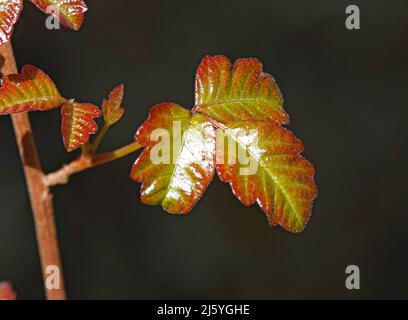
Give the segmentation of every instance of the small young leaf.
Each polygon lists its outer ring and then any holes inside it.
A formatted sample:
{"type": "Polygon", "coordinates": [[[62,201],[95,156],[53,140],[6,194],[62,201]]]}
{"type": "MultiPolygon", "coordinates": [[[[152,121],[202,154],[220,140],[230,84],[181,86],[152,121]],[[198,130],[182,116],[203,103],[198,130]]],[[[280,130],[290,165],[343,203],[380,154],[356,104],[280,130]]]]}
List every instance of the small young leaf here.
{"type": "Polygon", "coordinates": [[[0,0],[0,45],[1,45],[9,41],[12,34],[14,25],[18,20],[21,12],[23,8],[23,0],[0,0]]]}
{"type": "Polygon", "coordinates": [[[63,104],[61,109],[62,121],[61,130],[65,147],[68,152],[70,152],[78,148],[89,141],[89,135],[97,133],[98,127],[93,118],[100,117],[101,113],[98,107],[92,104],[68,101],[63,104]]]}
{"type": "Polygon", "coordinates": [[[214,170],[215,134],[212,126],[203,115],[191,115],[190,111],[176,104],[166,103],[154,106],[151,110],[148,118],[138,130],[135,138],[138,143],[146,147],[133,166],[131,176],[134,181],[142,183],[141,196],[142,203],[150,205],[161,205],[167,212],[175,214],[185,214],[189,212],[202,195],[213,178],[214,170]]]}
{"type": "Polygon", "coordinates": [[[65,27],[75,30],[79,30],[83,22],[84,18],[84,13],[88,10],[85,1],[81,0],[29,0],[34,4],[42,11],[47,13],[47,7],[53,6],[55,11],[58,11],[59,14],[53,13],[60,21],[65,27]]]}
{"type": "Polygon", "coordinates": [[[0,282],[0,300],[16,300],[16,295],[14,291],[11,283],[7,281],[3,281],[5,282],[0,282]]]}
{"type": "Polygon", "coordinates": [[[281,123],[287,123],[289,119],[282,107],[283,103],[283,99],[279,88],[272,76],[262,72],[262,63],[257,59],[252,58],[242,59],[237,59],[231,72],[231,63],[227,57],[219,55],[220,56],[208,56],[204,57],[198,68],[196,73],[195,96],[195,105],[194,110],[211,117],[216,120],[223,122],[227,121],[260,120],[271,120],[281,123]]]}
{"type": "Polygon", "coordinates": [[[0,96],[0,115],[5,114],[33,111],[46,111],[60,106],[65,100],[59,93],[55,85],[49,77],[44,72],[33,66],[27,65],[23,67],[21,75],[17,74],[3,77],[1,81],[0,96]]]}
{"type": "Polygon", "coordinates": [[[108,100],[104,99],[102,107],[103,113],[104,118],[106,125],[110,126],[120,120],[124,113],[124,109],[121,106],[123,98],[124,92],[124,85],[120,85],[115,88],[110,92],[108,100]]]}

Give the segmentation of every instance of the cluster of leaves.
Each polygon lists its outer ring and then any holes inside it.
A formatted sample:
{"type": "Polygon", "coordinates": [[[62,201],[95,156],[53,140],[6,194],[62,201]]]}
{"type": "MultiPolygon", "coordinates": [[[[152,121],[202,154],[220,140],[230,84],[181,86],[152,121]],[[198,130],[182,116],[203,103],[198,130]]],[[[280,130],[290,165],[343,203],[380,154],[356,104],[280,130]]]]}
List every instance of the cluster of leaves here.
{"type": "MultiPolygon", "coordinates": [[[[66,27],[75,30],[79,30],[84,20],[84,14],[87,10],[86,3],[82,0],[29,0],[44,13],[50,13],[47,8],[52,8],[51,13],[66,27]]],[[[0,0],[0,45],[10,40],[14,26],[18,20],[23,7],[23,0],[0,0]]]]}
{"type": "MultiPolygon", "coordinates": [[[[196,73],[195,94],[195,105],[190,111],[174,103],[162,103],[151,108],[148,118],[139,128],[135,136],[136,142],[145,147],[131,169],[131,179],[141,183],[141,202],[148,205],[160,205],[171,214],[187,214],[201,197],[217,172],[221,181],[229,183],[235,196],[246,206],[257,203],[267,216],[270,226],[280,225],[291,232],[301,232],[310,218],[313,201],[317,195],[317,188],[314,179],[314,167],[299,154],[304,150],[303,143],[283,126],[290,121],[283,108],[283,98],[278,86],[272,76],[264,72],[261,62],[256,59],[239,59],[232,65],[226,56],[206,56],[201,62],[196,73]],[[182,142],[177,146],[171,138],[170,150],[175,161],[168,163],[154,163],[151,158],[151,152],[160,142],[150,138],[155,129],[165,129],[174,135],[172,127],[176,121],[181,123],[182,142]],[[239,158],[238,152],[245,152],[258,164],[256,174],[242,175],[240,171],[245,164],[218,160],[219,152],[216,130],[222,130],[223,136],[236,142],[238,148],[229,148],[229,144],[224,144],[223,156],[239,158]],[[250,131],[257,130],[256,142],[250,131]],[[190,128],[203,134],[194,136],[190,128]],[[237,135],[237,130],[246,134],[237,135]]],[[[99,130],[94,119],[104,115],[105,129],[116,123],[123,116],[124,110],[121,106],[124,92],[123,85],[116,87],[102,105],[102,112],[95,104],[81,103],[62,97],[53,81],[41,69],[28,65],[22,68],[21,74],[8,75],[2,78],[0,92],[0,115],[32,111],[45,111],[61,107],[62,124],[61,129],[64,144],[68,153],[84,145],[84,153],[94,153],[99,141],[89,144],[90,136],[99,130]]],[[[47,14],[51,5],[62,24],[70,29],[77,30],[81,27],[87,7],[83,0],[29,0],[47,14]]],[[[15,25],[23,8],[23,0],[0,0],[0,45],[10,40],[15,25]]],[[[14,300],[16,296],[10,282],[1,282],[0,287],[0,300],[14,300]]]]}
{"type": "MultiPolygon", "coordinates": [[[[42,71],[34,66],[27,65],[22,68],[21,74],[14,74],[3,77],[1,81],[0,96],[0,115],[32,111],[45,111],[61,107],[62,124],[61,129],[63,139],[66,150],[70,152],[89,142],[89,135],[97,133],[98,127],[93,118],[99,118],[102,113],[98,107],[89,103],[80,103],[62,97],[53,81],[42,71]]],[[[113,90],[108,99],[103,101],[103,113],[106,126],[110,126],[117,122],[122,116],[124,111],[121,106],[124,88],[122,84],[113,90]]]]}
{"type": "Polygon", "coordinates": [[[146,147],[132,168],[131,179],[142,183],[141,200],[144,204],[161,205],[166,211],[176,214],[187,214],[200,198],[213,178],[215,170],[221,180],[229,183],[235,196],[246,206],[257,203],[265,213],[271,226],[280,225],[292,232],[301,232],[310,218],[313,200],[317,195],[317,190],[314,180],[314,167],[300,155],[304,148],[302,142],[295,138],[293,134],[281,125],[288,123],[289,118],[282,108],[283,100],[280,90],[271,75],[263,72],[261,62],[256,59],[238,59],[232,67],[228,58],[224,56],[206,56],[202,61],[196,73],[195,96],[195,106],[191,111],[173,103],[165,103],[154,106],[151,110],[148,118],[139,129],[135,137],[136,141],[146,147]],[[152,150],[160,141],[151,141],[150,136],[155,129],[166,128],[170,133],[173,121],[180,121],[184,140],[179,147],[172,145],[173,158],[178,160],[169,164],[153,163],[150,156],[152,150]],[[226,143],[222,155],[238,158],[238,152],[246,152],[258,165],[258,171],[252,175],[240,175],[243,164],[238,163],[230,164],[226,161],[217,161],[218,153],[215,129],[222,131],[225,136],[235,141],[238,147],[229,149],[226,143]],[[257,141],[251,136],[250,129],[257,130],[257,141]],[[190,128],[204,134],[192,136],[190,128]],[[248,133],[243,135],[236,135],[237,130],[248,133]]]}
{"type": "MultiPolygon", "coordinates": [[[[229,183],[235,196],[246,206],[257,203],[265,213],[271,226],[280,225],[292,232],[302,232],[310,217],[313,201],[318,194],[314,179],[314,167],[300,155],[304,148],[303,144],[287,129],[282,126],[290,121],[282,106],[283,99],[277,84],[271,75],[263,72],[261,62],[256,59],[238,59],[233,66],[226,56],[205,56],[196,71],[195,104],[191,111],[173,103],[158,104],[151,109],[148,119],[141,125],[135,136],[136,142],[145,148],[132,167],[131,177],[134,181],[142,183],[141,192],[141,202],[150,205],[160,205],[171,214],[187,214],[202,196],[216,172],[222,181],[229,183]],[[175,161],[157,164],[151,160],[151,152],[160,141],[152,141],[151,136],[155,129],[164,129],[171,134],[175,120],[181,123],[182,142],[179,147],[171,141],[170,149],[175,161]],[[253,175],[241,175],[240,170],[247,164],[218,161],[217,139],[215,130],[221,130],[225,137],[236,142],[238,148],[229,148],[229,144],[224,144],[223,156],[239,159],[239,152],[247,153],[259,168],[253,175]],[[192,128],[203,134],[198,136],[190,133],[192,128]],[[257,131],[256,142],[251,133],[257,131]],[[246,134],[237,135],[237,129],[246,134]]],[[[103,113],[106,127],[113,125],[122,117],[124,111],[121,107],[123,96],[123,85],[116,87],[110,94],[108,99],[103,101],[102,110],[90,103],[80,103],[63,98],[53,82],[45,73],[33,66],[24,66],[20,75],[10,75],[3,78],[0,90],[0,115],[21,112],[50,110],[61,106],[62,123],[61,130],[65,147],[70,152],[88,143],[90,135],[97,133],[98,127],[94,120],[103,113]]]]}
{"type": "MultiPolygon", "coordinates": [[[[187,214],[202,196],[216,172],[222,181],[229,183],[236,197],[246,206],[257,203],[265,213],[271,226],[280,225],[292,232],[301,232],[310,218],[313,200],[318,195],[314,179],[314,167],[300,155],[304,148],[302,142],[283,126],[290,121],[282,106],[284,100],[273,77],[262,71],[262,65],[258,59],[238,59],[233,67],[226,56],[205,56],[196,72],[195,105],[190,111],[174,103],[159,104],[152,108],[148,118],[137,131],[135,140],[145,148],[132,167],[131,178],[142,183],[141,200],[144,204],[161,205],[166,211],[176,214],[187,214]],[[183,135],[181,146],[170,145],[175,162],[167,164],[153,164],[150,155],[152,150],[159,142],[150,140],[150,136],[155,129],[167,129],[170,133],[173,121],[180,121],[183,135]],[[258,165],[258,171],[252,175],[240,175],[241,164],[217,160],[218,155],[215,129],[222,130],[225,136],[236,141],[238,148],[224,150],[222,154],[238,158],[237,152],[246,152],[258,165]],[[236,131],[251,132],[250,128],[258,132],[256,144],[250,134],[237,136],[236,131]],[[189,133],[189,128],[203,133],[201,138],[189,133]]],[[[84,145],[85,151],[94,152],[99,142],[87,147],[90,135],[95,134],[99,128],[93,119],[101,117],[101,110],[93,104],[76,102],[62,97],[55,85],[45,73],[33,66],[24,66],[20,75],[10,75],[3,78],[0,90],[0,115],[39,110],[44,111],[61,107],[62,123],[61,130],[65,148],[70,152],[84,145]]],[[[81,27],[87,7],[83,0],[29,0],[45,13],[51,5],[58,11],[57,17],[64,26],[76,30],[81,27]]],[[[0,44],[9,40],[23,6],[23,0],[0,0],[0,44]]],[[[123,86],[117,86],[102,106],[106,129],[122,117],[124,110],[120,107],[123,96],[123,86]]]]}

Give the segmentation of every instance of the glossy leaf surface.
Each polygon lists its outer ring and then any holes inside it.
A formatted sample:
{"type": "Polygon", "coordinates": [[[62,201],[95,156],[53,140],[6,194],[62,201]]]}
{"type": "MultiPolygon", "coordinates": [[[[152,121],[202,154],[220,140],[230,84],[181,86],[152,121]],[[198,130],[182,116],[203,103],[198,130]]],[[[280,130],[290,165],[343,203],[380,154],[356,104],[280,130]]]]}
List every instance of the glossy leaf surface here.
{"type": "MultiPolygon", "coordinates": [[[[311,215],[313,201],[317,195],[317,188],[314,179],[314,167],[300,155],[304,148],[302,143],[289,130],[281,127],[290,120],[283,108],[283,97],[273,77],[263,72],[261,62],[254,58],[237,60],[233,66],[225,56],[206,56],[200,64],[196,74],[195,96],[196,104],[191,112],[173,104],[160,105],[153,108],[148,120],[140,127],[136,137],[138,143],[146,147],[134,166],[132,172],[132,177],[135,181],[142,182],[142,202],[149,204],[161,204],[167,211],[179,213],[189,211],[212,179],[214,165],[221,180],[230,184],[234,194],[246,206],[257,203],[265,213],[271,226],[279,225],[294,233],[303,231],[311,215]],[[150,133],[159,128],[168,128],[170,122],[181,117],[185,127],[191,126],[195,119],[200,119],[200,124],[208,131],[216,132],[215,139],[209,139],[207,148],[203,148],[199,138],[188,140],[187,149],[191,159],[205,149],[210,156],[215,151],[214,159],[194,172],[194,183],[189,183],[191,174],[178,175],[180,184],[189,186],[185,190],[190,195],[194,194],[194,188],[198,189],[198,195],[186,202],[186,193],[172,192],[170,206],[166,203],[167,196],[172,184],[172,174],[175,169],[182,173],[189,169],[194,162],[182,161],[172,166],[152,165],[149,157],[156,142],[149,140],[150,133]],[[215,150],[211,145],[216,141],[215,150]]],[[[174,146],[170,144],[169,148],[173,150],[174,146]]]]}
{"type": "Polygon", "coordinates": [[[272,76],[266,73],[262,72],[262,63],[257,59],[252,58],[242,59],[237,59],[231,71],[231,63],[227,57],[221,56],[208,56],[204,57],[198,68],[196,73],[195,96],[195,111],[205,114],[220,122],[250,120],[250,121],[265,120],[271,120],[280,123],[287,123],[289,119],[282,107],[283,103],[283,99],[279,88],[272,76]]]}
{"type": "Polygon", "coordinates": [[[29,0],[34,4],[41,10],[46,13],[54,12],[54,16],[56,16],[65,27],[75,30],[79,30],[82,24],[84,19],[84,15],[87,10],[86,2],[82,0],[29,0]],[[53,6],[54,10],[47,12],[47,8],[52,8],[49,6],[53,6]],[[58,14],[55,13],[57,10],[58,14]]]}
{"type": "Polygon", "coordinates": [[[12,34],[14,25],[18,20],[21,12],[23,8],[23,0],[0,0],[0,45],[1,45],[9,41],[12,34]]]}
{"type": "Polygon", "coordinates": [[[120,85],[115,88],[111,92],[108,99],[103,101],[102,109],[105,122],[109,127],[120,120],[124,113],[124,109],[121,106],[124,94],[124,85],[120,85]]]}
{"type": "Polygon", "coordinates": [[[14,75],[9,75],[2,78],[0,92],[0,115],[6,114],[40,110],[41,111],[49,110],[60,106],[65,100],[59,93],[55,85],[49,77],[44,72],[33,66],[23,66],[22,74],[14,75]]]}
{"type": "Polygon", "coordinates": [[[142,183],[141,196],[142,203],[150,205],[161,205],[166,211],[176,214],[187,214],[203,194],[214,175],[215,136],[213,126],[201,115],[191,115],[190,111],[175,104],[166,103],[152,107],[148,118],[139,129],[135,137],[136,141],[146,147],[132,168],[131,179],[142,183]]]}
{"type": "Polygon", "coordinates": [[[315,168],[299,154],[304,148],[302,142],[294,137],[290,131],[270,121],[244,121],[242,122],[230,123],[226,126],[221,126],[226,133],[226,137],[222,148],[217,148],[217,157],[216,166],[218,175],[222,181],[229,182],[234,194],[244,205],[249,206],[257,202],[265,213],[271,226],[280,225],[292,232],[299,232],[303,230],[310,217],[313,200],[318,193],[313,178],[315,168]],[[239,153],[248,157],[247,164],[239,160],[239,153]],[[232,148],[228,141],[236,141],[236,147],[232,148]],[[229,159],[237,160],[230,163],[229,159]]]}
{"type": "Polygon", "coordinates": [[[62,125],[61,130],[65,147],[69,153],[89,141],[89,135],[97,133],[98,127],[93,119],[101,116],[101,113],[98,107],[92,104],[67,101],[63,105],[61,109],[62,121],[62,125]]]}

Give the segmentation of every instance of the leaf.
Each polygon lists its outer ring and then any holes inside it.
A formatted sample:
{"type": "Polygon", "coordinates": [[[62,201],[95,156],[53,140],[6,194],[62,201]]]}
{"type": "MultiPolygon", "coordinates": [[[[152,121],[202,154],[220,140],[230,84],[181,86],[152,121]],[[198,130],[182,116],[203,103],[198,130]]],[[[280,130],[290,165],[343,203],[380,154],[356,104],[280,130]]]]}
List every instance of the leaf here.
{"type": "Polygon", "coordinates": [[[279,225],[294,233],[303,231],[311,215],[313,201],[317,195],[317,188],[314,179],[314,167],[300,155],[304,148],[303,143],[288,130],[281,126],[290,120],[283,108],[283,97],[273,77],[263,72],[261,62],[256,59],[238,59],[232,68],[229,60],[224,56],[206,56],[200,64],[196,74],[195,105],[191,112],[173,104],[158,105],[152,109],[148,119],[139,129],[136,138],[138,143],[146,147],[134,166],[131,175],[134,180],[142,183],[142,202],[149,204],[160,204],[168,211],[176,213],[188,212],[201,196],[213,177],[214,166],[221,180],[230,184],[234,194],[246,206],[257,203],[265,213],[271,226],[279,225]],[[161,127],[168,130],[175,119],[183,119],[183,131],[190,127],[200,127],[202,131],[212,132],[206,140],[196,136],[186,134],[188,143],[182,145],[188,150],[178,150],[171,141],[165,146],[177,155],[186,153],[188,158],[178,157],[175,165],[153,165],[150,156],[158,143],[151,134],[161,127]],[[204,166],[200,156],[204,152],[209,160],[204,166]],[[175,187],[182,186],[185,193],[173,192],[175,187]],[[179,172],[176,181],[173,181],[175,171],[179,172]],[[201,168],[192,170],[192,163],[201,168]],[[186,195],[194,195],[186,202],[186,195]],[[204,148],[203,141],[208,141],[204,148]]]}
{"type": "Polygon", "coordinates": [[[290,131],[270,121],[245,121],[241,122],[230,123],[226,126],[221,126],[226,134],[226,138],[233,140],[237,145],[233,149],[225,140],[222,148],[217,149],[216,169],[221,180],[230,184],[234,194],[244,205],[249,206],[257,202],[265,213],[271,226],[280,225],[292,232],[298,232],[302,231],[310,218],[313,200],[318,193],[313,179],[314,167],[299,154],[304,148],[302,142],[294,137],[290,131]],[[248,164],[244,164],[239,159],[239,152],[243,155],[247,155],[249,160],[248,164]],[[230,164],[228,159],[238,160],[230,164]],[[244,168],[248,172],[241,172],[244,168]]]}
{"type": "Polygon", "coordinates": [[[55,85],[49,77],[44,72],[33,66],[27,65],[23,67],[21,75],[18,74],[10,75],[3,77],[1,81],[0,96],[0,115],[14,113],[40,110],[41,111],[49,110],[60,106],[65,100],[59,93],[55,85]]]}
{"type": "Polygon", "coordinates": [[[217,151],[216,166],[217,172],[222,181],[229,182],[234,193],[241,202],[248,206],[257,202],[266,215],[271,226],[279,224],[291,232],[301,232],[310,218],[313,200],[317,195],[317,189],[313,178],[314,170],[312,165],[298,154],[303,151],[303,144],[293,136],[291,132],[279,125],[290,120],[282,108],[283,99],[277,85],[272,76],[262,72],[262,63],[256,59],[237,59],[231,73],[230,68],[231,64],[226,56],[206,56],[201,63],[197,72],[195,97],[196,101],[195,111],[205,114],[216,128],[222,130],[224,137],[233,142],[233,149],[229,143],[220,146],[220,139],[217,140],[217,151]],[[256,171],[244,175],[240,169],[256,163],[256,171]],[[247,156],[250,162],[244,165],[239,158],[239,154],[247,156]],[[229,155],[235,161],[226,161],[225,155],[229,155]]]}
{"type": "Polygon", "coordinates": [[[14,291],[11,283],[7,281],[3,281],[5,282],[0,282],[0,300],[16,300],[16,295],[14,291]]]}
{"type": "Polygon", "coordinates": [[[1,45],[9,41],[11,37],[15,23],[18,21],[20,14],[23,8],[23,0],[0,0],[0,45],[1,45]]]}
{"type": "Polygon", "coordinates": [[[242,59],[238,59],[235,63],[231,72],[231,63],[227,57],[219,55],[220,56],[208,56],[204,57],[198,68],[196,73],[195,96],[195,104],[194,111],[204,114],[220,122],[249,120],[253,121],[258,120],[271,120],[281,123],[286,123],[290,120],[282,107],[283,103],[283,99],[279,88],[272,76],[262,72],[262,63],[257,59],[252,58],[242,59]]]}
{"type": "Polygon", "coordinates": [[[101,116],[101,113],[98,107],[92,104],[86,103],[79,103],[71,101],[66,101],[61,108],[62,122],[61,130],[65,147],[68,152],[70,152],[78,148],[89,141],[89,135],[97,133],[98,127],[93,119],[101,116]]]}
{"type": "Polygon", "coordinates": [[[51,13],[66,27],[78,31],[83,23],[84,18],[84,14],[88,9],[84,0],[30,0],[33,4],[37,6],[40,10],[46,13],[51,13]],[[53,6],[54,11],[46,10],[51,7],[49,6],[53,6]],[[55,13],[57,10],[58,14],[55,13]]]}
{"type": "Polygon", "coordinates": [[[190,111],[176,104],[166,103],[154,106],[151,110],[148,118],[138,130],[135,138],[138,143],[146,147],[133,166],[131,176],[133,180],[142,183],[141,194],[142,203],[150,205],[161,205],[167,212],[175,214],[185,214],[189,212],[202,195],[213,178],[214,170],[215,137],[212,125],[201,115],[191,115],[190,111]],[[157,151],[163,146],[162,153],[157,151]],[[178,136],[183,139],[179,141],[178,136]]]}
{"type": "Polygon", "coordinates": [[[120,120],[124,113],[124,109],[121,106],[123,98],[124,92],[124,85],[120,85],[115,88],[110,92],[108,100],[104,99],[102,107],[104,119],[106,124],[110,126],[120,120]]]}

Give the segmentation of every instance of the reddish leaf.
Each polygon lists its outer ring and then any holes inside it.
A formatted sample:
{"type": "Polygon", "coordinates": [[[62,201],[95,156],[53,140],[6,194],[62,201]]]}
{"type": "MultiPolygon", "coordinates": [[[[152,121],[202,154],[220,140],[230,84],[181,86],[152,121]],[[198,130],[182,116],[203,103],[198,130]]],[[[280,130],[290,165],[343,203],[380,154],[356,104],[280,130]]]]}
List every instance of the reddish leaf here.
{"type": "Polygon", "coordinates": [[[139,129],[135,137],[137,142],[146,147],[132,168],[131,179],[142,183],[141,196],[142,203],[150,205],[161,205],[166,211],[176,214],[187,214],[201,197],[214,175],[214,163],[215,141],[214,129],[203,115],[191,115],[190,111],[176,104],[166,103],[157,105],[151,109],[148,118],[139,129]],[[180,139],[180,143],[176,143],[178,132],[180,139]],[[161,153],[157,151],[162,147],[161,153]],[[156,135],[156,139],[150,139],[156,135]],[[154,131],[157,129],[162,131],[154,131]]]}
{"type": "Polygon", "coordinates": [[[123,98],[124,92],[124,85],[120,85],[115,88],[111,92],[108,99],[103,101],[102,109],[105,122],[109,127],[120,120],[124,113],[124,109],[121,106],[123,98]]]}
{"type": "Polygon", "coordinates": [[[18,20],[21,12],[23,8],[23,0],[0,0],[0,45],[1,45],[9,41],[12,34],[14,25],[18,20]]]}
{"type": "Polygon", "coordinates": [[[207,115],[220,122],[249,120],[253,121],[258,120],[272,120],[281,123],[287,123],[289,119],[282,107],[283,99],[278,86],[272,76],[262,72],[262,63],[257,59],[252,58],[246,59],[237,59],[231,72],[231,64],[228,58],[224,56],[205,56],[200,64],[196,73],[196,89],[195,96],[196,104],[194,110],[207,115]]]}
{"type": "Polygon", "coordinates": [[[97,133],[98,127],[93,118],[100,117],[101,113],[98,107],[92,104],[68,101],[63,104],[61,109],[62,121],[62,125],[61,130],[65,147],[68,152],[70,152],[76,149],[89,141],[89,135],[97,133]]]}
{"type": "Polygon", "coordinates": [[[301,232],[310,218],[313,200],[317,195],[317,189],[313,178],[314,170],[312,165],[298,154],[303,151],[303,144],[279,124],[287,122],[288,118],[282,107],[283,100],[277,85],[271,76],[262,72],[262,64],[256,59],[240,59],[235,62],[232,73],[228,58],[221,56],[205,56],[198,69],[196,83],[196,102],[195,111],[205,114],[218,129],[222,130],[224,134],[235,147],[225,142],[222,150],[217,149],[217,171],[222,181],[230,183],[234,193],[246,206],[257,202],[266,214],[271,226],[279,224],[291,232],[301,232]],[[249,174],[243,174],[240,169],[249,165],[239,162],[239,152],[256,164],[256,171],[249,174]],[[224,158],[227,153],[235,162],[230,163],[224,158]],[[220,162],[220,154],[224,156],[220,162]]]}
{"type": "Polygon", "coordinates": [[[88,10],[85,1],[81,0],[29,0],[34,4],[41,10],[46,13],[50,13],[51,11],[46,12],[48,7],[53,6],[54,10],[52,11],[58,11],[58,14],[53,13],[54,17],[55,15],[65,27],[75,30],[79,30],[83,22],[84,18],[84,13],[88,10]]]}
{"type": "MultiPolygon", "coordinates": [[[[142,183],[142,202],[150,204],[160,204],[169,212],[188,212],[202,194],[212,178],[214,162],[219,176],[223,182],[229,182],[235,195],[246,205],[258,204],[266,214],[271,226],[280,225],[292,232],[302,232],[310,217],[313,201],[317,194],[317,188],[314,181],[314,167],[299,154],[303,151],[303,144],[288,130],[282,127],[289,119],[282,106],[283,100],[279,89],[272,76],[262,72],[262,64],[256,59],[238,59],[231,70],[231,62],[224,56],[205,56],[196,73],[196,104],[191,113],[175,104],[163,104],[153,108],[147,121],[140,127],[136,137],[138,143],[146,147],[134,166],[132,172],[132,179],[142,183]],[[217,129],[215,149],[213,137],[206,140],[187,135],[188,143],[182,145],[186,150],[188,162],[181,156],[174,165],[153,165],[150,156],[158,142],[152,142],[150,138],[155,129],[163,128],[168,130],[171,124],[175,119],[183,121],[183,128],[198,127],[195,119],[199,119],[198,126],[208,132],[217,129]],[[204,149],[211,160],[203,165],[200,155],[204,149]],[[174,192],[175,187],[181,186],[184,192],[174,192]],[[175,181],[173,179],[175,170],[180,173],[175,181]],[[203,140],[209,144],[203,149],[203,140]],[[214,149],[217,157],[212,158],[214,149]]],[[[181,153],[174,145],[171,138],[167,148],[177,156],[181,153]]]]}
{"type": "Polygon", "coordinates": [[[11,283],[7,281],[3,282],[0,282],[0,300],[16,300],[16,295],[14,291],[11,283]]]}
{"type": "Polygon", "coordinates": [[[217,158],[216,167],[220,179],[225,182],[229,182],[236,197],[247,207],[257,202],[267,216],[271,226],[280,225],[292,232],[298,232],[302,231],[310,218],[313,200],[318,193],[313,179],[314,169],[312,165],[298,154],[303,151],[303,144],[288,130],[270,121],[244,121],[227,124],[229,126],[221,126],[229,139],[237,143],[235,148],[231,148],[227,141],[224,141],[223,149],[217,149],[217,158]],[[239,152],[243,155],[247,155],[249,161],[246,165],[239,161],[231,161],[235,163],[228,163],[228,159],[239,160],[239,152]]]}
{"type": "Polygon", "coordinates": [[[61,105],[65,100],[59,93],[55,85],[49,77],[42,71],[33,66],[27,66],[29,65],[23,67],[21,75],[9,75],[2,78],[0,92],[0,115],[5,114],[15,113],[40,110],[43,111],[55,108],[61,105]]]}

